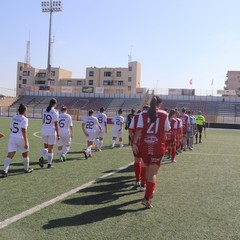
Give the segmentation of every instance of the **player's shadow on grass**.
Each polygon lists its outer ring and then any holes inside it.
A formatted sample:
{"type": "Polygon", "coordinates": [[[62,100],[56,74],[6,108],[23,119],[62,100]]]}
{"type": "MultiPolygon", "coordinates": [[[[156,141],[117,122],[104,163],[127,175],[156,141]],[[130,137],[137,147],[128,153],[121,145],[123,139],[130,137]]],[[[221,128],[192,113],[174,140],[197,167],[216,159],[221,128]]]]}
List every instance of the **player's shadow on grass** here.
{"type": "Polygon", "coordinates": [[[134,200],[115,205],[113,205],[88,211],[71,217],[62,218],[53,220],[51,220],[45,225],[43,227],[44,230],[63,227],[73,226],[77,226],[89,224],[101,221],[110,218],[118,217],[123,215],[127,213],[132,213],[140,211],[146,210],[146,208],[128,209],[121,209],[130,205],[138,203],[139,203],[140,206],[140,199],[135,199],[137,200],[134,200]]]}
{"type": "Polygon", "coordinates": [[[102,180],[101,182],[94,185],[79,192],[79,194],[84,193],[82,192],[89,193],[87,196],[82,196],[69,199],[62,202],[70,205],[94,205],[94,207],[90,210],[71,217],[62,218],[48,221],[48,224],[44,225],[42,229],[49,229],[62,227],[84,225],[93,223],[101,221],[105,219],[121,216],[127,213],[132,213],[144,210],[147,208],[141,207],[140,203],[141,199],[136,199],[128,201],[125,201],[125,199],[129,199],[129,195],[130,196],[137,193],[130,188],[133,185],[128,182],[132,182],[132,177],[128,176],[117,176],[111,178],[102,180]],[[122,202],[117,204],[112,205],[116,201],[122,202]],[[91,194],[96,193],[98,194],[91,194]]]}

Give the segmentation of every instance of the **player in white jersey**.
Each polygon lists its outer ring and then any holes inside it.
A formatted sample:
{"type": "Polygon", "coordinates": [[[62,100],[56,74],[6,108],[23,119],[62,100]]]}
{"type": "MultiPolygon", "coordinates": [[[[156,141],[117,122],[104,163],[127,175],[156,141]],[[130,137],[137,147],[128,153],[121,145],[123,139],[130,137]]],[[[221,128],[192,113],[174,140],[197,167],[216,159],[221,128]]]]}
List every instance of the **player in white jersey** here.
{"type": "Polygon", "coordinates": [[[61,113],[59,115],[58,128],[59,126],[59,134],[60,138],[58,141],[58,149],[59,161],[64,161],[66,160],[66,156],[69,150],[70,150],[71,140],[73,136],[73,126],[72,119],[71,115],[67,114],[67,107],[63,105],[62,105],[61,109],[61,113]]]}
{"type": "Polygon", "coordinates": [[[28,120],[26,116],[27,110],[26,106],[22,104],[21,103],[18,110],[19,114],[13,117],[10,124],[10,129],[11,131],[8,144],[8,152],[7,156],[4,161],[4,165],[3,170],[2,177],[7,177],[8,175],[8,171],[11,161],[15,154],[18,149],[19,149],[21,153],[23,158],[24,170],[25,173],[30,173],[34,170],[30,168],[29,167],[29,154],[28,156],[29,148],[29,144],[27,134],[28,120]]]}
{"type": "Polygon", "coordinates": [[[120,146],[121,147],[123,147],[124,146],[123,141],[123,131],[124,117],[122,116],[122,112],[123,113],[121,108],[120,108],[117,115],[113,117],[112,121],[114,125],[113,127],[112,140],[112,148],[114,148],[115,147],[116,139],[119,138],[120,146]]]}
{"type": "Polygon", "coordinates": [[[42,122],[43,120],[42,127],[42,139],[44,147],[43,147],[40,159],[39,160],[39,166],[42,167],[44,166],[44,158],[48,152],[48,166],[46,167],[50,168],[54,166],[52,166],[53,154],[53,146],[54,146],[56,142],[56,137],[58,141],[59,139],[58,118],[58,113],[55,109],[56,105],[57,106],[57,102],[55,98],[51,99],[48,107],[43,111],[42,122]]]}
{"type": "Polygon", "coordinates": [[[96,137],[95,141],[96,151],[101,151],[101,148],[103,144],[103,139],[106,132],[107,134],[107,117],[105,113],[103,112],[105,111],[104,107],[101,107],[99,112],[96,115],[97,120],[98,118],[98,123],[100,124],[102,131],[99,131],[99,128],[96,129],[96,137]]]}
{"type": "Polygon", "coordinates": [[[82,129],[86,137],[87,143],[87,148],[84,152],[85,157],[87,160],[87,158],[92,156],[91,151],[95,137],[96,129],[98,127],[101,133],[102,130],[100,124],[99,125],[98,120],[94,115],[93,117],[94,111],[92,110],[89,111],[89,116],[85,118],[82,124],[82,129]]]}

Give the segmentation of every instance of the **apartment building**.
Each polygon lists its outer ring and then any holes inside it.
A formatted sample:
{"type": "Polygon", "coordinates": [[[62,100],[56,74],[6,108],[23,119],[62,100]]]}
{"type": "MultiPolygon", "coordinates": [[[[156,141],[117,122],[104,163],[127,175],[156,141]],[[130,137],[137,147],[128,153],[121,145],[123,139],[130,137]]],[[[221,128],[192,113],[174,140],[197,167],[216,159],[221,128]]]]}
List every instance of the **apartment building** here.
{"type": "Polygon", "coordinates": [[[121,67],[117,68],[109,67],[100,68],[96,67],[92,67],[86,68],[86,78],[72,78],[72,72],[61,68],[51,67],[51,79],[48,79],[47,73],[47,69],[41,69],[35,68],[28,64],[20,62],[17,65],[17,73],[16,90],[17,96],[22,95],[27,91],[35,93],[41,91],[45,92],[66,93],[70,94],[79,93],[99,93],[112,94],[116,93],[123,94],[143,94],[145,90],[140,87],[141,75],[141,63],[134,61],[128,63],[128,67],[121,67]]]}

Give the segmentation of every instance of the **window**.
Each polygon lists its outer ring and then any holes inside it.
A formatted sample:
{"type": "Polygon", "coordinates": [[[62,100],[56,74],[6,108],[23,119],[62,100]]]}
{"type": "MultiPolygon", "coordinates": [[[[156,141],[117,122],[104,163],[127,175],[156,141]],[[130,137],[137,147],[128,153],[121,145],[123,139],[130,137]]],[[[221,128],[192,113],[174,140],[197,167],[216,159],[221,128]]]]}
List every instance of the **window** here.
{"type": "Polygon", "coordinates": [[[43,85],[47,82],[46,81],[38,80],[40,81],[35,81],[35,84],[38,85],[43,85]]]}
{"type": "Polygon", "coordinates": [[[82,81],[80,80],[78,80],[77,83],[78,86],[82,85],[82,81]]]}
{"type": "Polygon", "coordinates": [[[118,86],[123,86],[123,81],[118,81],[118,86]]]}
{"type": "Polygon", "coordinates": [[[116,74],[117,77],[121,77],[121,71],[117,71],[116,74]]]}
{"type": "Polygon", "coordinates": [[[67,85],[70,86],[72,85],[72,80],[67,80],[67,85]]]}
{"type": "Polygon", "coordinates": [[[104,86],[108,86],[113,85],[113,81],[108,80],[104,80],[103,83],[104,86]]]}
{"type": "Polygon", "coordinates": [[[132,71],[132,66],[129,66],[129,71],[132,71]]]}
{"type": "Polygon", "coordinates": [[[89,76],[92,77],[94,76],[94,71],[89,71],[89,76]]]}
{"type": "Polygon", "coordinates": [[[51,76],[54,77],[55,75],[55,71],[51,71],[51,76]]]}
{"type": "Polygon", "coordinates": [[[52,80],[50,80],[50,85],[55,85],[55,80],[50,79],[52,80]]]}
{"type": "Polygon", "coordinates": [[[132,77],[128,77],[128,82],[132,82],[132,77]]]}
{"type": "Polygon", "coordinates": [[[50,87],[48,86],[39,86],[39,90],[50,90],[50,87]]]}
{"type": "Polygon", "coordinates": [[[111,77],[112,73],[110,72],[106,72],[108,71],[104,72],[104,77],[111,77]]]}
{"type": "Polygon", "coordinates": [[[93,85],[93,80],[89,80],[89,85],[93,85]]]}
{"type": "Polygon", "coordinates": [[[19,88],[21,88],[21,84],[19,84],[19,88]]]}
{"type": "Polygon", "coordinates": [[[27,76],[28,72],[27,71],[23,71],[23,76],[27,76]]]}
{"type": "Polygon", "coordinates": [[[22,71],[22,66],[20,66],[19,70],[22,71]]]}
{"type": "Polygon", "coordinates": [[[128,86],[128,91],[131,91],[131,86],[128,86]]]}
{"type": "Polygon", "coordinates": [[[46,77],[46,73],[39,73],[38,72],[37,77],[41,78],[45,78],[46,77]]]}
{"type": "Polygon", "coordinates": [[[26,76],[30,76],[30,71],[28,71],[28,75],[26,76]]]}
{"type": "Polygon", "coordinates": [[[22,82],[22,84],[27,84],[27,79],[23,79],[22,82]]]}
{"type": "Polygon", "coordinates": [[[19,76],[19,80],[22,80],[22,76],[19,76]]]}

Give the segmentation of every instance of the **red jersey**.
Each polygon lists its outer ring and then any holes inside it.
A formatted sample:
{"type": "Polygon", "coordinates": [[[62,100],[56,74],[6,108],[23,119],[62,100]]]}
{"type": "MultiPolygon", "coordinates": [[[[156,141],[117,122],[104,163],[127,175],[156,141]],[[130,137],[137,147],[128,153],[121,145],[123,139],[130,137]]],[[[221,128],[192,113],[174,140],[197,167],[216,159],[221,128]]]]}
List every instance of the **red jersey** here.
{"type": "MultiPolygon", "coordinates": [[[[173,142],[175,140],[174,138],[174,131],[175,133],[176,134],[178,128],[178,123],[177,119],[173,118],[171,118],[170,121],[170,126],[171,128],[166,134],[167,141],[173,142]]],[[[175,134],[175,138],[176,136],[175,134]]]]}
{"type": "Polygon", "coordinates": [[[181,115],[180,117],[182,121],[183,129],[183,133],[186,133],[187,129],[189,129],[189,116],[186,114],[181,115]]]}
{"type": "Polygon", "coordinates": [[[142,130],[141,138],[139,143],[140,147],[139,146],[139,151],[142,155],[146,155],[157,156],[164,155],[165,151],[165,143],[166,139],[165,132],[170,130],[170,125],[168,119],[167,114],[165,111],[159,110],[156,114],[156,121],[153,123],[151,123],[147,112],[143,112],[143,113],[139,115],[139,119],[138,121],[137,128],[142,130]]]}
{"type": "Polygon", "coordinates": [[[139,114],[136,114],[133,118],[130,124],[129,129],[132,133],[133,137],[133,139],[136,131],[136,130],[139,117],[139,114]]]}

